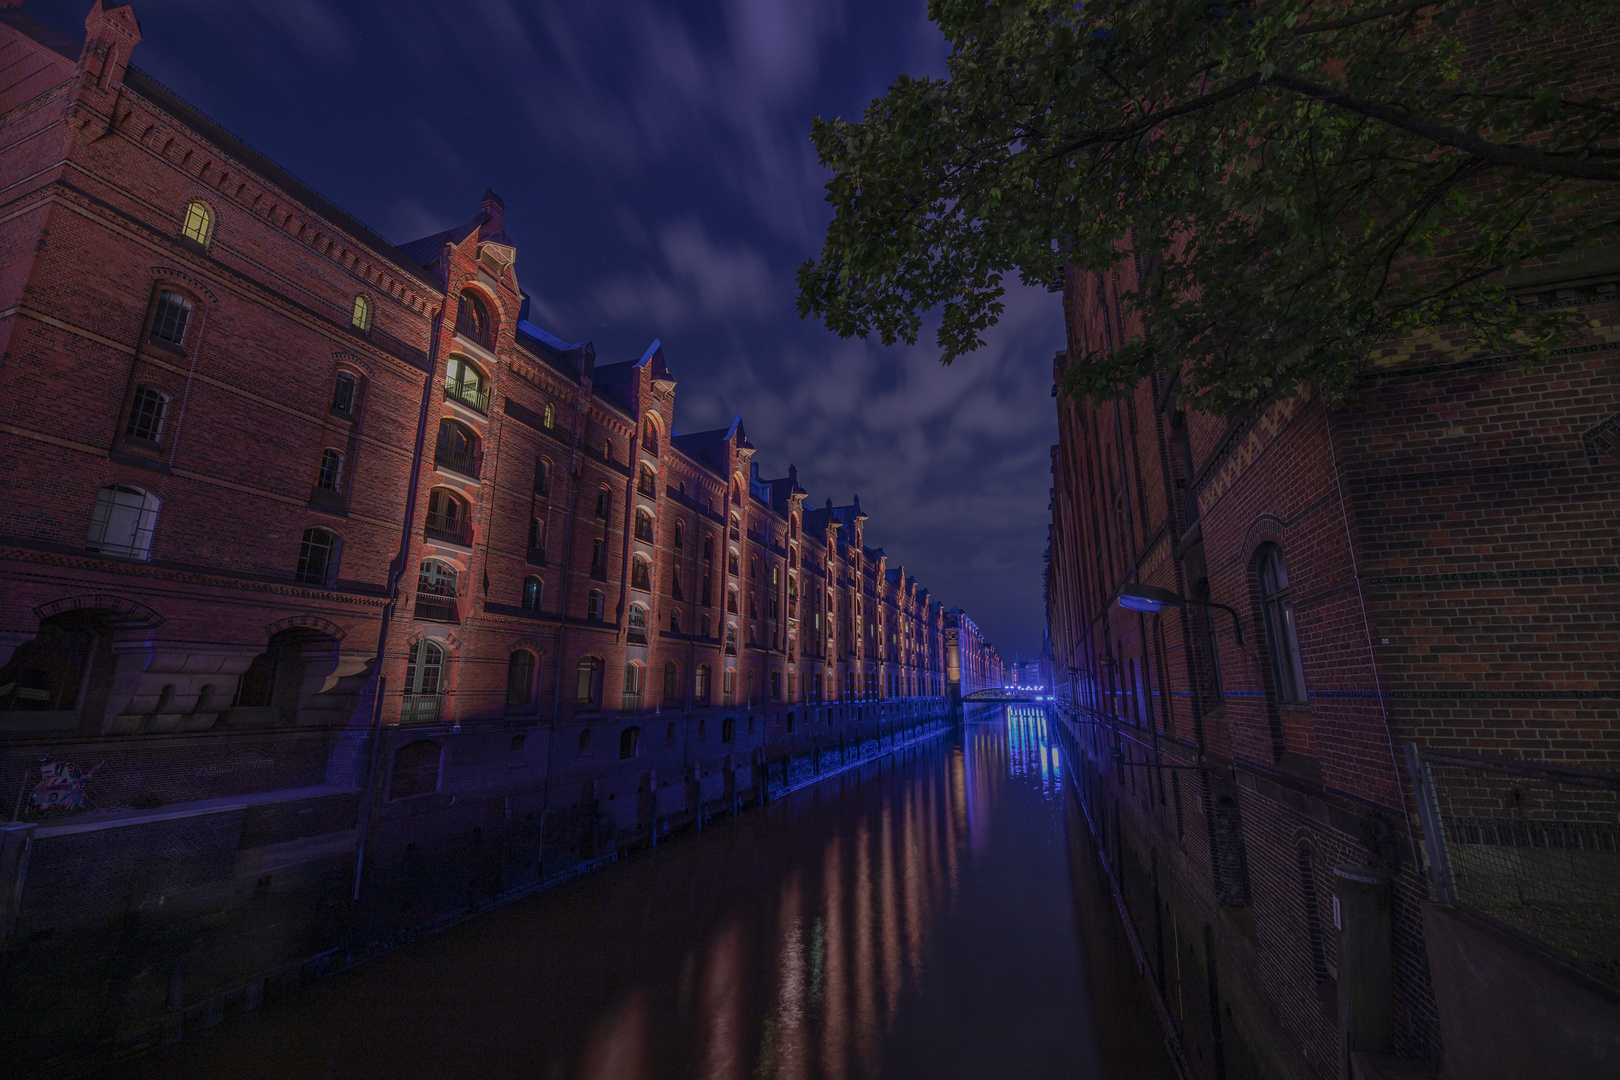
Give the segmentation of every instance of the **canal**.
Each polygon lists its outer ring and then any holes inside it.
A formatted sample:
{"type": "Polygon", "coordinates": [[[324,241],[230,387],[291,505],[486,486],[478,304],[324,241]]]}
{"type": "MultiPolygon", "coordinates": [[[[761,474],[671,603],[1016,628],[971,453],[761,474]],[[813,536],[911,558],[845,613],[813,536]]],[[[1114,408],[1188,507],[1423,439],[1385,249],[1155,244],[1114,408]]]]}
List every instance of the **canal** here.
{"type": "Polygon", "coordinates": [[[1058,747],[1038,706],[970,706],[966,723],[879,762],[824,779],[772,803],[400,949],[107,1073],[106,1077],[313,1080],[384,1078],[571,1080],[966,1078],[1156,1078],[1172,1076],[1142,980],[1134,967],[1058,747]]]}

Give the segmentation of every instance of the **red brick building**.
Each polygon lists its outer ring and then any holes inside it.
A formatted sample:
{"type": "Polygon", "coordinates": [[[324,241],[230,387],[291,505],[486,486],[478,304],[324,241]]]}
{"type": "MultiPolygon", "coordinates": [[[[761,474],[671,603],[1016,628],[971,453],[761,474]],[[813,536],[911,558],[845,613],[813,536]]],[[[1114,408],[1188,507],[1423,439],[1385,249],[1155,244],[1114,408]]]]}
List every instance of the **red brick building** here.
{"type": "Polygon", "coordinates": [[[0,9],[0,368],[13,405],[0,429],[0,483],[12,512],[0,546],[0,800],[12,814],[0,876],[0,935],[51,935],[205,881],[355,875],[357,842],[404,867],[436,835],[452,845],[501,823],[495,891],[614,843],[747,795],[760,756],[939,711],[946,692],[944,607],[883,551],[866,546],[860,505],[809,507],[796,475],[761,479],[741,419],[713,432],[679,433],[674,376],[656,340],[637,358],[599,366],[591,343],[567,343],[529,321],[517,243],[503,231],[503,200],[489,192],[467,224],[398,247],[386,242],[129,64],[142,35],[129,6],[93,6],[83,43],[62,38],[8,1],[0,9]],[[143,825],[170,830],[194,849],[132,873],[156,843],[143,825]]]}
{"type": "MultiPolygon", "coordinates": [[[[1182,410],[1173,383],[1149,382],[1108,406],[1060,402],[1047,592],[1052,672],[1092,817],[1171,1028],[1194,1074],[1213,1077],[1341,1077],[1357,1049],[1446,1066],[1450,1076],[1599,1075],[1620,1056],[1614,974],[1620,971],[1620,922],[1576,934],[1570,921],[1613,919],[1620,798],[1618,539],[1620,535],[1620,260],[1599,253],[1519,279],[1516,285],[1593,316],[1593,333],[1527,374],[1508,356],[1475,356],[1460,350],[1391,348],[1369,369],[1352,404],[1332,411],[1306,391],[1247,419],[1222,421],[1182,410]],[[1191,602],[1151,602],[1154,588],[1191,602]]],[[[1103,278],[1070,270],[1062,286],[1071,357],[1127,339],[1136,331],[1118,298],[1137,284],[1130,261],[1103,278]]]]}

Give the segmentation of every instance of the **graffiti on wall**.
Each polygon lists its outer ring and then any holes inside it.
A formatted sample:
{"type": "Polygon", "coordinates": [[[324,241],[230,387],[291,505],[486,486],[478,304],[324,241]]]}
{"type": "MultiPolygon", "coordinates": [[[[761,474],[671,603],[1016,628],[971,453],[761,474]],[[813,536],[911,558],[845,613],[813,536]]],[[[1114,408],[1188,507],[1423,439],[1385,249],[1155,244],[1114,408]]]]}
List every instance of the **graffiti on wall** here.
{"type": "Polygon", "coordinates": [[[82,770],[69,763],[44,760],[40,766],[41,779],[30,794],[30,804],[41,812],[52,810],[75,810],[83,807],[86,800],[86,787],[103,763],[99,763],[87,770],[82,770]]]}

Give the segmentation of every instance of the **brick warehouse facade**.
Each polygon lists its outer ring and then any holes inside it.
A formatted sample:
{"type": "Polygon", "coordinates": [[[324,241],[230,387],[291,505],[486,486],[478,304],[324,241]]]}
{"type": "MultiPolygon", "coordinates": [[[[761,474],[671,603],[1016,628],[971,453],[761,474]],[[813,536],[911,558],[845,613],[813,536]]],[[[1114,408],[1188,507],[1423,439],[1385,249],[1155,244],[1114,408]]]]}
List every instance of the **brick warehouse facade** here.
{"type": "MultiPolygon", "coordinates": [[[[364,852],[371,928],[404,927],[750,798],[778,756],[847,746],[946,713],[948,623],[958,619],[881,550],[865,546],[861,505],[808,507],[797,477],[761,478],[741,419],[713,432],[677,433],[675,382],[658,341],[633,361],[597,366],[591,344],[565,342],[531,323],[499,197],[490,192],[467,224],[399,247],[390,245],[128,64],[142,34],[129,7],[96,4],[77,43],[0,3],[0,365],[14,405],[0,428],[0,458],[12,524],[0,542],[0,800],[12,813],[0,854],[0,924],[12,977],[37,961],[63,989],[30,1009],[107,1040],[193,991],[144,974],[115,989],[123,1004],[87,1020],[68,970],[96,980],[95,958],[162,904],[171,920],[235,912],[207,947],[231,959],[192,965],[247,976],[311,952],[299,941],[329,939],[364,852]]],[[[7,1032],[38,1052],[61,1044],[62,1033],[14,1024],[7,1032]]],[[[974,673],[989,647],[976,637],[974,673]]]]}
{"type": "MultiPolygon", "coordinates": [[[[1600,252],[1515,282],[1548,302],[1581,308],[1594,328],[1544,367],[1523,373],[1512,358],[1394,347],[1369,370],[1349,408],[1328,409],[1307,390],[1246,420],[1228,422],[1181,410],[1173,386],[1153,380],[1107,406],[1060,402],[1048,575],[1051,680],[1078,763],[1087,809],[1172,1037],[1194,1076],[1222,1078],[1384,1076],[1391,1056],[1452,1078],[1612,1074],[1620,1059],[1620,929],[1614,899],[1620,880],[1620,666],[1620,551],[1620,259],[1600,252]],[[1152,586],[1218,607],[1164,605],[1157,613],[1121,607],[1122,588],[1152,586]]],[[[1118,299],[1138,286],[1134,262],[1104,277],[1068,270],[1062,288],[1070,344],[1055,366],[1135,332],[1118,299]]]]}

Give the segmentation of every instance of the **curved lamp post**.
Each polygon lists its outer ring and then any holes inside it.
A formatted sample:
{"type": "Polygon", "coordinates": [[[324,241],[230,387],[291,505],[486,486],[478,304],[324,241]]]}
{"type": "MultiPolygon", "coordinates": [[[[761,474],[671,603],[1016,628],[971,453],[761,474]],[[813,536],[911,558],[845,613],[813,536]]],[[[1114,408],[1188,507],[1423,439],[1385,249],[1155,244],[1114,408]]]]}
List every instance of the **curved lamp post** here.
{"type": "Polygon", "coordinates": [[[1235,640],[1239,648],[1243,648],[1243,639],[1238,612],[1226,605],[1210,601],[1191,600],[1169,590],[1149,585],[1126,583],[1120,587],[1118,603],[1121,608],[1146,613],[1157,613],[1165,606],[1198,606],[1221,609],[1229,614],[1233,621],[1235,640]]]}

